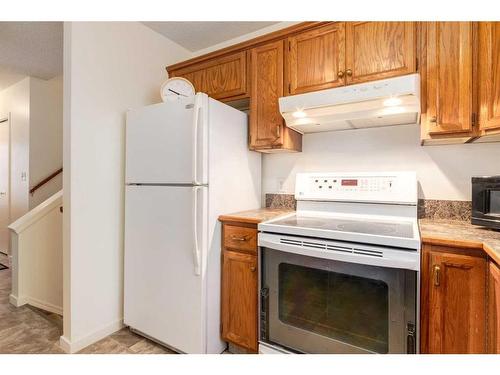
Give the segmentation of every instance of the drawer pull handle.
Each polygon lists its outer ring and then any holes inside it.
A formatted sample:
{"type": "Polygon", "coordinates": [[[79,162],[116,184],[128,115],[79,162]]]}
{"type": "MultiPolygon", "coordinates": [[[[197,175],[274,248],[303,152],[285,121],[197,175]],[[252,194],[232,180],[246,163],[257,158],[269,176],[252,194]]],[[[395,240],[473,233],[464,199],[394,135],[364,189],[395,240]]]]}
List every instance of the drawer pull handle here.
{"type": "Polygon", "coordinates": [[[248,240],[248,236],[244,235],[246,236],[239,237],[235,236],[231,236],[231,239],[234,241],[238,241],[243,242],[248,240]]]}
{"type": "Polygon", "coordinates": [[[436,286],[440,286],[440,266],[438,265],[436,265],[433,267],[434,271],[434,285],[436,286]]]}

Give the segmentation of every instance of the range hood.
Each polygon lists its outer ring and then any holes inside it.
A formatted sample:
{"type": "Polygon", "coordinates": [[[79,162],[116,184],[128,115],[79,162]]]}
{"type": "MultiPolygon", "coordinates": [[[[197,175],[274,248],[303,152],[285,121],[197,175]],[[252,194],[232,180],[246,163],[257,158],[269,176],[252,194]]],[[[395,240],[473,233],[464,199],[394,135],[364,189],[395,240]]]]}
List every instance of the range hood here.
{"type": "Polygon", "coordinates": [[[308,133],[388,126],[414,124],[420,122],[420,79],[418,74],[403,76],[365,83],[346,86],[308,93],[279,98],[279,108],[287,126],[301,133],[308,133]]]}

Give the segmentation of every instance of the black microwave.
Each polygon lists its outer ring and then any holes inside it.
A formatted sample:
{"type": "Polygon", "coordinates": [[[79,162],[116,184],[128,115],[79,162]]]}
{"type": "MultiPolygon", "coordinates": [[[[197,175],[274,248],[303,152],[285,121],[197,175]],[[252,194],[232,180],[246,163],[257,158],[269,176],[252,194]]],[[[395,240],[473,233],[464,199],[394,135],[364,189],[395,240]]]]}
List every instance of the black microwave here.
{"type": "Polygon", "coordinates": [[[490,177],[472,177],[472,211],[471,220],[472,224],[479,225],[496,229],[500,229],[500,176],[492,176],[490,177]]]}

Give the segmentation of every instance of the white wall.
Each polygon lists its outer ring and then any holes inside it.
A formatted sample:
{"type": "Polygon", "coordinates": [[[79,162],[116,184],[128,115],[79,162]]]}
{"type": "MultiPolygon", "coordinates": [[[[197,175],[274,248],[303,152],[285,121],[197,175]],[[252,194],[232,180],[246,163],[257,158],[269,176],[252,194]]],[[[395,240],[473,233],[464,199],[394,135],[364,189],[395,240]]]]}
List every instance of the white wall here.
{"type": "Polygon", "coordinates": [[[29,143],[30,111],[30,77],[26,78],[0,92],[0,117],[6,117],[10,112],[11,166],[10,204],[11,206],[11,221],[15,220],[26,213],[29,208],[29,143]]]}
{"type": "Polygon", "coordinates": [[[263,193],[279,192],[279,183],[283,182],[283,192],[294,193],[295,173],[300,172],[314,172],[318,171],[331,172],[354,171],[400,171],[407,170],[416,171],[420,184],[418,197],[429,199],[458,200],[470,200],[471,193],[470,180],[473,175],[500,175],[500,143],[454,145],[446,146],[420,146],[419,129],[416,125],[309,134],[303,137],[303,152],[294,154],[277,154],[263,155],[263,193]]]}
{"type": "MultiPolygon", "coordinates": [[[[49,80],[42,80],[31,77],[30,96],[30,131],[29,162],[30,164],[29,175],[30,186],[34,186],[48,176],[57,170],[62,167],[62,151],[63,137],[62,121],[63,99],[63,78],[62,75],[49,80]]],[[[32,195],[29,196],[29,207],[31,209],[47,199],[62,188],[62,173],[44,185],[32,195]]]]}
{"type": "Polygon", "coordinates": [[[0,119],[10,115],[10,208],[11,212],[10,222],[15,221],[24,214],[62,188],[62,176],[59,176],[44,186],[32,196],[29,193],[29,189],[62,165],[62,76],[47,81],[31,77],[27,77],[0,92],[0,119]]]}
{"type": "Polygon", "coordinates": [[[65,23],[64,33],[65,43],[64,60],[64,215],[64,335],[61,339],[62,346],[69,351],[75,351],[120,328],[123,317],[123,225],[124,203],[124,129],[125,111],[129,108],[142,106],[160,101],[159,90],[161,83],[166,79],[165,66],[190,57],[188,51],[141,24],[134,22],[99,22],[85,23],[65,23]]]}
{"type": "Polygon", "coordinates": [[[199,56],[233,45],[270,33],[299,23],[301,22],[297,21],[283,21],[285,22],[280,22],[255,31],[217,44],[197,51],[192,53],[192,57],[199,56]]]}

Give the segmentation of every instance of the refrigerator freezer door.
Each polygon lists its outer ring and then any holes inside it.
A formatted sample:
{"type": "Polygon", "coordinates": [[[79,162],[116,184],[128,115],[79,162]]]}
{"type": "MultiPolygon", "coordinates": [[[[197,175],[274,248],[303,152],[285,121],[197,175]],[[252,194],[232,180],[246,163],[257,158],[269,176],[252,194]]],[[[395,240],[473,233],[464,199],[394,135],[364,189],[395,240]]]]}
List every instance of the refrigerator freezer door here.
{"type": "Polygon", "coordinates": [[[126,186],[125,239],[125,273],[124,318],[125,324],[172,347],[180,352],[191,353],[206,353],[205,263],[207,240],[207,187],[165,186],[126,186]]]}
{"type": "Polygon", "coordinates": [[[208,129],[207,109],[208,97],[204,94],[198,94],[194,97],[184,99],[174,102],[169,102],[149,106],[127,112],[126,137],[126,184],[207,184],[207,139],[208,129]]]}

